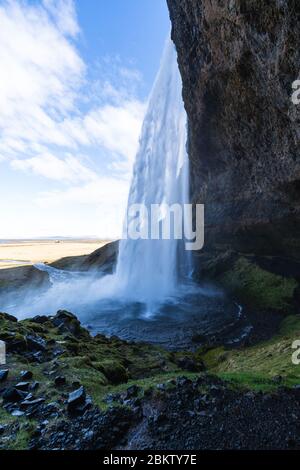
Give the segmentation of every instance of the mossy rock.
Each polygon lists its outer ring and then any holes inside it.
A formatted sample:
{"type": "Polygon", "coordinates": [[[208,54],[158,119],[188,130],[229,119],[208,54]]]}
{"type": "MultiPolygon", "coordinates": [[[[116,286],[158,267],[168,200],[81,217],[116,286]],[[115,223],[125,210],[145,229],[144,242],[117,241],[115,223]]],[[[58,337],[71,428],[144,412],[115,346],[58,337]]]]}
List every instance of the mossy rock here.
{"type": "Polygon", "coordinates": [[[231,269],[222,274],[218,279],[224,287],[237,297],[240,302],[244,302],[247,305],[257,308],[267,309],[288,314],[294,311],[293,301],[294,293],[298,286],[298,282],[293,278],[286,278],[282,276],[274,274],[261,268],[243,257],[240,257],[234,264],[231,269]]]}
{"type": "Polygon", "coordinates": [[[93,367],[103,373],[110,383],[117,385],[123,383],[127,383],[128,379],[128,373],[126,369],[120,362],[112,360],[106,360],[102,362],[92,362],[93,367]]]}
{"type": "Polygon", "coordinates": [[[206,368],[210,370],[214,368],[219,366],[221,363],[225,361],[226,355],[224,347],[218,347],[220,348],[215,348],[207,351],[202,357],[206,368]]]}

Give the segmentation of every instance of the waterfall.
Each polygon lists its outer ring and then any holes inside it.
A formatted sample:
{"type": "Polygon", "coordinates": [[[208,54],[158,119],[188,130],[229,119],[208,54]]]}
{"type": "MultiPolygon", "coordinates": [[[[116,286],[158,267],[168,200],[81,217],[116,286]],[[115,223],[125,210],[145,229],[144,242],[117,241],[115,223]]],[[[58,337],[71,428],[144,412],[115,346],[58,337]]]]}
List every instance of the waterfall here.
{"type": "MultiPolygon", "coordinates": [[[[182,99],[182,84],[177,62],[177,54],[172,41],[168,40],[165,46],[160,67],[150,98],[148,108],[143,125],[139,148],[136,158],[128,201],[128,208],[134,204],[144,204],[149,211],[152,204],[166,204],[171,205],[175,203],[182,205],[189,202],[189,167],[186,147],[187,139],[187,118],[182,99]]],[[[118,288],[129,299],[150,304],[158,302],[176,292],[176,288],[180,278],[185,277],[189,269],[189,259],[188,252],[184,250],[184,242],[172,238],[168,240],[158,239],[146,239],[134,240],[127,238],[120,241],[119,255],[115,274],[118,288]]]]}
{"type": "MultiPolygon", "coordinates": [[[[31,315],[47,315],[63,308],[76,313],[91,332],[118,336],[125,340],[144,341],[157,344],[177,350],[185,350],[193,344],[194,332],[200,333],[208,338],[226,335],[233,344],[248,335],[252,328],[243,317],[241,307],[224,297],[222,292],[212,286],[196,284],[189,280],[191,252],[185,250],[185,241],[172,237],[168,239],[124,239],[120,242],[117,266],[114,273],[100,276],[98,272],[78,272],[62,271],[49,266],[37,264],[36,268],[49,273],[51,288],[42,291],[29,288],[25,294],[14,292],[1,300],[0,309],[24,318],[29,311],[31,315]]],[[[162,207],[176,205],[180,206],[189,203],[189,167],[186,147],[187,137],[187,119],[182,100],[182,84],[177,62],[176,50],[169,40],[165,47],[159,72],[152,91],[143,127],[128,199],[128,211],[133,204],[142,204],[149,209],[153,203],[162,207]]],[[[161,211],[161,220],[167,216],[161,211]]],[[[147,222],[142,219],[141,226],[147,222]]]]}
{"type": "MultiPolygon", "coordinates": [[[[110,321],[116,326],[115,315],[121,315],[141,313],[152,318],[165,307],[176,304],[189,293],[189,298],[191,293],[191,283],[185,282],[191,270],[191,252],[185,250],[185,240],[177,239],[171,230],[171,237],[167,239],[134,239],[122,237],[119,247],[119,254],[116,269],[113,274],[98,277],[93,274],[86,276],[77,272],[71,277],[67,271],[61,272],[42,265],[35,265],[39,269],[50,273],[52,287],[42,295],[37,296],[34,301],[34,308],[30,297],[30,312],[48,312],[50,306],[53,311],[63,307],[81,313],[85,317],[95,311],[97,320],[110,321]]],[[[176,50],[170,39],[165,46],[159,71],[154,84],[143,125],[128,198],[128,209],[134,204],[142,204],[151,212],[151,205],[155,204],[162,208],[159,219],[163,222],[166,217],[164,208],[176,204],[181,207],[189,202],[189,164],[186,146],[187,140],[187,118],[182,99],[182,82],[178,67],[176,50]]],[[[20,307],[24,309],[24,301],[20,307]]]]}

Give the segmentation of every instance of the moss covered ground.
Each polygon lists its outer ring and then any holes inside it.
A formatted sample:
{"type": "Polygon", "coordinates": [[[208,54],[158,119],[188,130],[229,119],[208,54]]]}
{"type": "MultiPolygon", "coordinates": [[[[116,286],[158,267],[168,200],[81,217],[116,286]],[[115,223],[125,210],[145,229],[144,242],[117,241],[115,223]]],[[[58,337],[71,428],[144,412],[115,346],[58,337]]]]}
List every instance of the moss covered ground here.
{"type": "Polygon", "coordinates": [[[292,347],[293,342],[300,339],[300,315],[292,315],[283,319],[279,332],[269,340],[257,344],[252,346],[234,349],[225,349],[224,347],[214,348],[203,353],[202,357],[207,369],[223,378],[250,388],[259,389],[273,389],[279,386],[292,386],[300,383],[300,365],[293,364],[292,359],[292,355],[294,351],[292,347]]]}
{"type": "Polygon", "coordinates": [[[227,291],[234,293],[238,298],[241,303],[246,303],[256,308],[275,310],[285,313],[293,313],[293,301],[295,289],[299,286],[295,278],[289,278],[278,275],[263,269],[256,264],[248,260],[244,257],[239,257],[230,269],[222,273],[217,280],[225,287],[227,291]]]}

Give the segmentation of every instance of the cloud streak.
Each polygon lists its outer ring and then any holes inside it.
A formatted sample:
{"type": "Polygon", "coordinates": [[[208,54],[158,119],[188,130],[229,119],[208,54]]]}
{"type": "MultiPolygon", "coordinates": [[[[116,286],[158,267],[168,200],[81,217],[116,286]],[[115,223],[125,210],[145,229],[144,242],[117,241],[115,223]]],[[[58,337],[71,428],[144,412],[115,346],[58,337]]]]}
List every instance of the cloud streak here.
{"type": "Polygon", "coordinates": [[[67,156],[64,160],[57,157],[49,153],[45,153],[38,156],[27,159],[16,159],[12,160],[11,164],[14,169],[26,171],[31,171],[38,175],[45,177],[49,179],[61,181],[62,179],[66,182],[70,182],[74,183],[82,181],[94,181],[97,179],[97,175],[80,163],[80,161],[72,155],[67,156]]]}
{"type": "Polygon", "coordinates": [[[38,204],[48,205],[55,204],[58,200],[76,204],[81,202],[102,206],[113,200],[115,206],[124,207],[132,163],[137,149],[138,139],[146,105],[136,97],[134,84],[142,80],[138,70],[125,68],[119,60],[114,62],[114,79],[102,73],[96,81],[89,78],[88,67],[79,54],[78,41],[82,35],[72,0],[41,0],[37,5],[25,1],[7,0],[0,3],[0,163],[5,162],[14,170],[46,179],[57,184],[57,188],[34,195],[38,204]]]}

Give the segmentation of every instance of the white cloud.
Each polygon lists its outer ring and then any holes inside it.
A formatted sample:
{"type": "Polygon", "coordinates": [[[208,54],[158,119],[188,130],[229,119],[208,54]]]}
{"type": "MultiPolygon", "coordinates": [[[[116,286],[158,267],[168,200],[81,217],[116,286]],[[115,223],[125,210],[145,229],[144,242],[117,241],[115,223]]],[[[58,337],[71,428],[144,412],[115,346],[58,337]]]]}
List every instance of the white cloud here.
{"type": "Polygon", "coordinates": [[[144,105],[138,101],[128,101],[119,106],[106,105],[91,112],[84,118],[84,126],[89,136],[96,142],[102,145],[106,148],[110,150],[126,157],[132,161],[137,150],[137,136],[139,136],[142,118],[144,114],[144,105]]]}
{"type": "Polygon", "coordinates": [[[16,159],[12,160],[11,164],[14,169],[31,171],[38,175],[51,179],[60,181],[76,183],[80,181],[90,181],[94,180],[98,177],[94,172],[82,165],[78,159],[71,155],[68,155],[65,159],[61,159],[49,153],[45,153],[38,156],[27,159],[16,159]]]}
{"type": "MultiPolygon", "coordinates": [[[[93,181],[80,186],[73,186],[66,189],[46,192],[40,194],[37,202],[40,207],[46,211],[65,207],[67,214],[69,208],[76,207],[78,215],[78,223],[81,224],[80,214],[84,213],[86,207],[90,207],[94,205],[96,209],[95,212],[96,220],[93,221],[99,233],[103,239],[113,239],[120,238],[122,234],[122,227],[128,196],[128,182],[125,180],[118,180],[115,178],[106,177],[106,178],[99,177],[93,181]]],[[[86,233],[84,228],[80,226],[81,233],[86,233]]],[[[96,228],[95,231],[89,233],[96,233],[96,228]]]]}
{"type": "MultiPolygon", "coordinates": [[[[103,204],[108,206],[106,207],[114,206],[121,200],[126,204],[127,200],[128,186],[126,181],[120,181],[114,178],[108,177],[104,178],[99,177],[93,181],[81,186],[73,186],[64,190],[59,190],[40,193],[38,201],[40,206],[47,208],[47,207],[58,206],[65,202],[70,203],[87,205],[92,204],[103,204]]],[[[121,208],[125,208],[124,203],[121,208]]]]}
{"type": "Polygon", "coordinates": [[[29,105],[29,114],[34,113],[36,117],[46,117],[37,115],[45,106],[49,106],[50,113],[64,112],[73,107],[76,90],[83,78],[85,66],[73,44],[65,37],[63,32],[51,20],[44,9],[27,5],[14,1],[4,2],[0,9],[0,46],[1,68],[0,83],[1,115],[3,119],[3,114],[7,117],[13,116],[20,108],[25,111],[25,105],[29,105]]]}
{"type": "Polygon", "coordinates": [[[77,20],[76,13],[74,5],[73,0],[43,0],[43,4],[53,18],[59,29],[62,33],[67,34],[71,36],[76,36],[80,31],[77,20]]]}
{"type": "Polygon", "coordinates": [[[72,142],[69,136],[62,133],[59,124],[70,112],[75,110],[75,101],[79,90],[84,78],[85,66],[74,45],[67,38],[57,24],[53,21],[44,8],[14,1],[5,1],[0,7],[0,108],[1,150],[2,156],[10,156],[12,152],[19,156],[18,151],[22,146],[24,152],[29,152],[38,143],[71,146],[72,142]]]}
{"type": "MultiPolygon", "coordinates": [[[[1,132],[0,149],[2,157],[20,157],[21,152],[27,156],[30,152],[34,154],[37,145],[54,145],[75,151],[81,146],[100,144],[107,150],[119,153],[130,160],[136,151],[138,136],[144,111],[143,104],[134,98],[126,96],[124,90],[117,90],[109,81],[103,81],[102,90],[102,104],[90,103],[90,108],[84,115],[78,106],[78,101],[85,95],[86,75],[86,67],[69,35],[76,35],[79,30],[73,2],[69,0],[44,0],[38,7],[12,0],[4,2],[0,8],[0,128],[1,132]],[[103,103],[103,99],[111,99],[114,93],[114,104],[103,103]]],[[[126,68],[120,66],[120,75],[124,75],[126,68]]],[[[133,77],[138,73],[132,70],[133,77]]]]}
{"type": "Polygon", "coordinates": [[[47,207],[66,204],[83,204],[101,207],[108,217],[106,225],[109,225],[109,213],[122,211],[126,202],[131,166],[137,149],[138,139],[146,105],[136,98],[136,84],[142,80],[139,71],[124,66],[119,58],[102,58],[108,69],[95,67],[92,82],[90,77],[88,67],[81,58],[76,42],[81,36],[73,0],[40,0],[37,4],[27,1],[5,0],[0,3],[0,160],[2,166],[4,160],[14,170],[24,172],[24,179],[28,173],[51,180],[58,187],[37,195],[32,187],[32,196],[38,204],[47,207]],[[114,209],[109,212],[109,203],[114,209]],[[81,106],[84,101],[84,112],[81,106]]]}

